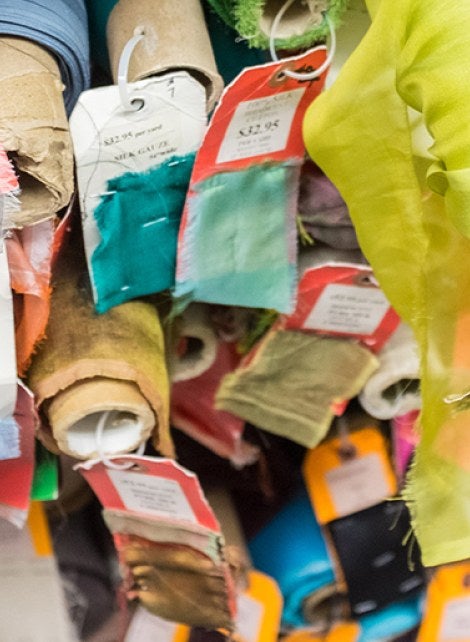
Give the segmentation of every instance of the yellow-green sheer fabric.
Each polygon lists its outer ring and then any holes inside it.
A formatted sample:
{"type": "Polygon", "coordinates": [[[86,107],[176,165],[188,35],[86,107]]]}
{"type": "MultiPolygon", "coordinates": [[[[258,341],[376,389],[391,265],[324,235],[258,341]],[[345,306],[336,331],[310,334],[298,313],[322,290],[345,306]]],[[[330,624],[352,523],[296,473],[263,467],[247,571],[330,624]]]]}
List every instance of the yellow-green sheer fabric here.
{"type": "Polygon", "coordinates": [[[423,407],[421,419],[421,441],[405,492],[426,566],[470,558],[470,395],[470,344],[470,3],[448,0],[369,0],[373,21],[368,33],[345,65],[334,85],[311,105],[304,120],[304,138],[311,157],[334,182],[347,202],[362,248],[388,298],[404,320],[412,326],[420,346],[423,407]],[[434,142],[428,155],[414,155],[408,106],[420,112],[434,142]]]}

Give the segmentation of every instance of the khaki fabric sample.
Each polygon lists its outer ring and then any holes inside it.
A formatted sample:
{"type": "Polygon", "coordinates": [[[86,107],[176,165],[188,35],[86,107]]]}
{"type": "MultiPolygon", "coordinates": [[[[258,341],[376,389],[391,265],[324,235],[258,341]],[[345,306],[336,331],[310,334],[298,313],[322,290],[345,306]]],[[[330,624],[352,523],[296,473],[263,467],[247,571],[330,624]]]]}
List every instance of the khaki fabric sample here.
{"type": "Polygon", "coordinates": [[[379,364],[374,355],[356,342],[317,336],[300,332],[273,329],[248,356],[235,372],[225,377],[216,397],[216,406],[241,417],[253,424],[270,432],[286,437],[307,447],[314,447],[325,437],[333,418],[332,405],[336,402],[353,398],[361,389],[379,364]]]}

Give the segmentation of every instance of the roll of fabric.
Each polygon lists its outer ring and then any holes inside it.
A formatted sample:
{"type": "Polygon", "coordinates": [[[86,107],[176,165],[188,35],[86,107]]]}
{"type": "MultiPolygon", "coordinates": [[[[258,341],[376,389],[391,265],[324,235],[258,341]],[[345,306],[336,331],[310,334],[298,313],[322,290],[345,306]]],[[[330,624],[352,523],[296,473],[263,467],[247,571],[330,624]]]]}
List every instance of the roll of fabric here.
{"type": "MultiPolygon", "coordinates": [[[[286,12],[276,33],[275,45],[282,49],[298,49],[307,47],[327,36],[329,32],[328,24],[325,18],[325,13],[334,24],[338,23],[347,5],[347,0],[308,0],[304,2],[295,2],[286,12]]],[[[234,27],[250,46],[267,48],[274,19],[283,5],[279,0],[207,0],[217,12],[230,26],[234,27]]]]}
{"type": "Polygon", "coordinates": [[[129,67],[128,78],[131,82],[176,69],[185,69],[206,87],[208,111],[212,110],[223,89],[223,81],[218,73],[202,9],[199,0],[161,0],[157,3],[147,0],[119,0],[112,10],[107,23],[107,40],[113,76],[116,82],[120,56],[126,44],[134,35],[135,29],[143,29],[144,37],[134,50],[129,67]]]}
{"type": "Polygon", "coordinates": [[[168,357],[170,378],[174,383],[196,378],[208,370],[215,363],[218,347],[218,340],[215,333],[210,324],[208,306],[200,303],[191,303],[181,315],[180,322],[176,324],[178,339],[177,344],[169,353],[168,357]]]}
{"type": "Polygon", "coordinates": [[[252,351],[246,356],[237,370],[224,378],[216,396],[216,407],[236,415],[263,429],[288,438],[312,449],[324,438],[331,424],[334,403],[351,399],[360,391],[377,366],[377,360],[370,351],[353,341],[316,336],[300,332],[272,329],[252,351]]]}
{"type": "Polygon", "coordinates": [[[155,447],[166,456],[174,454],[168,430],[169,412],[168,403],[169,387],[164,355],[163,336],[156,310],[151,304],[138,301],[124,304],[115,308],[105,315],[95,315],[93,308],[91,294],[81,247],[76,234],[56,265],[50,317],[46,333],[47,337],[36,354],[28,373],[28,379],[44,418],[49,422],[53,438],[63,452],[77,458],[84,459],[98,455],[96,432],[99,420],[103,422],[102,451],[109,454],[133,450],[152,433],[155,447]]]}
{"type": "Polygon", "coordinates": [[[384,346],[378,355],[379,367],[369,378],[359,396],[359,400],[363,408],[372,416],[382,420],[390,419],[397,415],[401,415],[421,407],[420,386],[420,369],[418,347],[410,327],[402,322],[384,346]]]}
{"type": "Polygon", "coordinates": [[[19,228],[50,218],[70,201],[73,190],[73,151],[62,94],[62,86],[58,65],[52,54],[39,45],[20,38],[0,38],[0,89],[2,96],[0,107],[0,136],[3,146],[13,160],[17,170],[21,192],[21,206],[17,212],[12,212],[8,221],[3,222],[5,227],[19,228]]]}
{"type": "Polygon", "coordinates": [[[297,627],[307,624],[306,615],[319,633],[328,629],[333,613],[329,607],[333,604],[332,597],[337,594],[333,566],[319,526],[315,518],[306,490],[302,488],[248,544],[254,566],[274,578],[279,585],[285,601],[282,619],[284,625],[297,627]],[[316,609],[311,608],[314,599],[318,605],[316,609]]]}
{"type": "MultiPolygon", "coordinates": [[[[239,468],[255,462],[258,457],[259,449],[243,439],[244,422],[239,418],[229,413],[214,409],[214,399],[222,377],[236,368],[240,360],[234,345],[222,342],[217,342],[216,351],[216,357],[211,367],[197,377],[173,383],[171,391],[171,424],[219,456],[228,459],[235,466],[239,468]]],[[[192,470],[194,465],[189,461],[189,466],[192,470]]]]}
{"type": "Polygon", "coordinates": [[[321,170],[310,161],[306,161],[301,172],[298,209],[304,229],[315,239],[337,249],[352,250],[360,249],[353,224],[350,218],[347,206],[336,187],[321,170]]]}
{"type": "MultiPolygon", "coordinates": [[[[89,62],[87,16],[84,0],[56,0],[52,3],[48,0],[8,0],[2,3],[2,9],[0,17],[0,33],[4,35],[19,37],[33,42],[50,51],[55,57],[59,66],[62,82],[65,87],[64,100],[69,115],[80,93],[88,87],[90,81],[89,62]]],[[[2,90],[3,99],[7,96],[2,90]]]]}

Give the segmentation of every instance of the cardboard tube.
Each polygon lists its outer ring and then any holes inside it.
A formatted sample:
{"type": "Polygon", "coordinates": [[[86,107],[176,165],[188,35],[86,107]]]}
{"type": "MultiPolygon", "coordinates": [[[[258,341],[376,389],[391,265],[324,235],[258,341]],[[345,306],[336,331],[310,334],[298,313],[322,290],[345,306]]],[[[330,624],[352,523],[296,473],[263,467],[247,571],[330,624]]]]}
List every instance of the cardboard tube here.
{"type": "MultiPolygon", "coordinates": [[[[327,10],[328,4],[326,0],[308,0],[305,2],[295,2],[292,6],[285,14],[276,32],[276,38],[286,39],[296,36],[301,36],[306,32],[317,26],[321,25],[324,19],[323,13],[327,10]]],[[[285,3],[285,0],[266,0],[259,21],[259,29],[265,36],[269,38],[274,20],[282,7],[285,3]]]]}
{"type": "Polygon", "coordinates": [[[0,138],[5,149],[14,162],[18,173],[21,192],[21,206],[18,212],[12,212],[9,221],[4,222],[5,227],[20,228],[52,217],[70,201],[73,190],[73,152],[62,93],[63,87],[58,66],[54,57],[39,45],[20,38],[0,38],[0,91],[2,98],[0,102],[0,138]]]}
{"type": "Polygon", "coordinates": [[[161,0],[157,2],[150,0],[120,0],[110,14],[107,26],[107,39],[113,77],[117,82],[119,60],[126,44],[133,36],[136,29],[143,29],[144,37],[137,45],[131,57],[128,73],[128,81],[131,82],[167,72],[184,69],[198,80],[205,87],[207,94],[208,112],[213,108],[223,89],[223,81],[218,73],[201,6],[199,0],[161,0]]]}

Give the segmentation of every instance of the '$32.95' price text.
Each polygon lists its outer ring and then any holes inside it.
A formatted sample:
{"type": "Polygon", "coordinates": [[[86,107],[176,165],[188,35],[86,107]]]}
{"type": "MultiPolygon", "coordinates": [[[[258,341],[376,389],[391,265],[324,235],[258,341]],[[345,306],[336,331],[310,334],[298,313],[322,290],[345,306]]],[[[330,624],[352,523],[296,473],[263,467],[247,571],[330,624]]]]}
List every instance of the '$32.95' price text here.
{"type": "Polygon", "coordinates": [[[275,119],[277,120],[267,121],[263,123],[258,123],[246,126],[240,129],[239,129],[237,138],[246,138],[263,134],[276,130],[279,126],[279,119],[275,119]]]}

